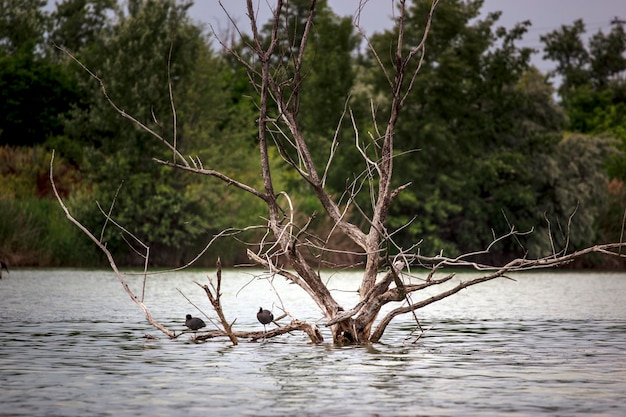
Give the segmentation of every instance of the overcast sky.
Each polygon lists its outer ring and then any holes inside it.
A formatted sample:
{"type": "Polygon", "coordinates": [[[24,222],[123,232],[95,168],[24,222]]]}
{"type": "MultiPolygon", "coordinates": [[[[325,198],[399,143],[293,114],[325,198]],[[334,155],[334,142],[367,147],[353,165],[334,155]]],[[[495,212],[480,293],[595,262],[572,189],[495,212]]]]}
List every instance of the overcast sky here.
{"type": "MultiPolygon", "coordinates": [[[[499,24],[509,28],[519,21],[530,20],[532,25],[520,46],[529,46],[539,49],[541,45],[539,36],[565,24],[569,24],[581,17],[585,22],[588,33],[594,33],[601,29],[609,29],[611,20],[616,17],[626,20],[626,0],[485,0],[483,13],[499,10],[503,12],[499,24]]],[[[390,0],[369,0],[362,14],[361,23],[368,33],[382,30],[391,26],[391,17],[394,10],[390,0]]],[[[192,18],[203,23],[212,24],[220,34],[227,26],[228,21],[216,0],[197,0],[190,12],[192,18]]],[[[224,0],[223,3],[233,18],[244,27],[246,27],[245,0],[224,0]]],[[[353,15],[359,3],[359,0],[329,0],[330,7],[339,15],[353,15]]],[[[540,54],[533,59],[533,63],[542,71],[547,71],[553,68],[551,63],[542,62],[540,54]]],[[[266,21],[269,14],[263,10],[267,3],[274,3],[267,0],[255,0],[255,3],[260,5],[262,22],[266,21]]]]}

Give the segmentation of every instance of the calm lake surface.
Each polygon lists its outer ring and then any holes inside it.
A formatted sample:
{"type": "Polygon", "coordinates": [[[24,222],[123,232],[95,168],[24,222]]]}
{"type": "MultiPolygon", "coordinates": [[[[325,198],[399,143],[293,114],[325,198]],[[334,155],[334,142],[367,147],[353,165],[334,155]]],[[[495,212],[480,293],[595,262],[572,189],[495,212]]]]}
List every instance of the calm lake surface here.
{"type": "MultiPolygon", "coordinates": [[[[551,273],[514,275],[515,281],[503,279],[481,284],[417,312],[423,328],[428,329],[416,343],[405,339],[415,326],[409,315],[393,321],[381,343],[366,347],[337,347],[332,344],[329,332],[321,326],[326,342],[313,346],[306,336],[297,333],[259,342],[244,341],[233,347],[226,338],[195,344],[189,334],[172,341],[150,326],[111,272],[83,270],[22,270],[13,270],[0,281],[0,415],[53,416],[429,416],[575,415],[626,416],[626,273],[551,273]]],[[[235,329],[262,330],[255,316],[259,306],[272,309],[277,317],[281,303],[296,317],[311,321],[322,317],[298,288],[278,278],[252,281],[250,270],[230,270],[223,273],[223,301],[228,319],[236,320],[235,329]]],[[[178,292],[177,288],[210,317],[214,317],[203,291],[192,281],[206,282],[206,272],[197,271],[153,276],[148,279],[145,299],[155,318],[175,330],[183,330],[185,313],[205,318],[178,292]]],[[[348,305],[356,300],[359,275],[353,272],[326,276],[337,297],[348,305]]],[[[128,281],[136,292],[141,293],[141,278],[131,276],[128,281]]],[[[460,274],[462,280],[472,275],[460,274]]]]}

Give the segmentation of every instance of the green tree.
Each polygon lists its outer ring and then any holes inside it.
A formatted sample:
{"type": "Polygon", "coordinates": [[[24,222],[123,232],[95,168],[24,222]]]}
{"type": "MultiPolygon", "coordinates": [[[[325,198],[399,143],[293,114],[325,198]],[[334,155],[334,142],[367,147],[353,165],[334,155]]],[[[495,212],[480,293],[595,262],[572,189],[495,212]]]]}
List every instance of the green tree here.
{"type": "MultiPolygon", "coordinates": [[[[443,252],[457,254],[487,247],[495,236],[505,232],[514,224],[518,230],[541,229],[530,238],[539,240],[538,245],[522,239],[493,247],[491,262],[501,262],[530,250],[536,255],[551,249],[543,241],[544,211],[553,217],[552,222],[567,223],[567,217],[577,205],[561,197],[572,181],[549,183],[546,179],[547,166],[561,171],[563,160],[551,156],[560,150],[561,132],[565,122],[564,114],[552,100],[552,90],[541,75],[529,65],[530,49],[516,46],[530,23],[524,22],[509,30],[496,26],[499,12],[480,18],[481,1],[441,3],[435,14],[421,72],[407,101],[396,133],[398,148],[397,164],[402,165],[397,185],[412,182],[412,186],[399,195],[390,223],[400,230],[397,239],[405,243],[423,237],[420,247],[425,253],[443,252]]],[[[404,21],[409,22],[407,37],[411,37],[411,45],[417,44],[423,35],[429,1],[415,1],[404,21]]],[[[373,37],[374,44],[380,51],[393,44],[393,31],[373,37]]],[[[384,77],[370,80],[378,96],[384,94],[388,85],[384,77]]],[[[594,196],[586,194],[579,196],[586,209],[594,196]]],[[[393,65],[385,55],[379,55],[391,74],[393,65]]],[[[371,55],[364,63],[371,68],[376,65],[371,55]]],[[[587,228],[591,223],[590,216],[581,216],[587,228]]],[[[576,177],[588,186],[595,181],[576,177]]]]}
{"type": "Polygon", "coordinates": [[[562,77],[562,83],[559,90],[563,106],[568,116],[570,130],[580,134],[571,136],[578,139],[579,143],[588,143],[582,147],[587,150],[586,155],[593,155],[592,146],[597,146],[597,141],[604,143],[612,140],[618,150],[605,154],[603,161],[606,172],[613,180],[609,186],[605,183],[596,183],[596,190],[599,214],[593,229],[587,232],[591,235],[596,235],[603,239],[615,239],[616,233],[613,221],[623,216],[623,185],[626,180],[626,83],[624,79],[626,68],[626,34],[624,30],[624,22],[615,19],[612,23],[610,32],[605,33],[601,30],[591,36],[586,46],[582,38],[585,33],[585,26],[581,20],[575,21],[571,26],[566,25],[541,37],[544,44],[544,57],[557,62],[557,67],[553,74],[562,77]]]}
{"type": "MultiPolygon", "coordinates": [[[[320,4],[305,54],[304,64],[306,69],[300,103],[299,115],[304,133],[311,137],[311,141],[317,150],[313,158],[322,166],[327,163],[331,153],[331,146],[335,137],[338,144],[352,144],[354,132],[349,128],[338,129],[340,122],[345,127],[350,125],[349,115],[345,111],[351,93],[356,81],[354,55],[360,41],[354,30],[352,19],[345,17],[341,18],[334,14],[325,1],[320,4]]],[[[328,172],[328,186],[339,193],[345,189],[345,167],[350,163],[349,154],[344,156],[343,151],[328,172]]],[[[310,206],[309,212],[313,212],[314,206],[310,206]]]]}
{"type": "Polygon", "coordinates": [[[78,53],[84,48],[98,43],[101,36],[107,35],[103,32],[112,26],[112,22],[109,16],[120,11],[117,0],[64,0],[56,5],[56,10],[51,13],[51,27],[49,37],[49,42],[54,45],[60,45],[74,53],[78,53]]]}
{"type": "Polygon", "coordinates": [[[589,39],[588,47],[584,43],[582,37],[586,33],[583,21],[578,19],[570,26],[565,25],[560,28],[541,37],[544,44],[545,58],[558,62],[553,74],[563,78],[559,91],[564,106],[570,119],[570,129],[578,132],[595,134],[610,131],[623,139],[623,122],[626,115],[626,84],[622,76],[626,70],[626,33],[624,29],[624,23],[618,20],[613,20],[611,31],[606,35],[601,29],[589,39]]]}
{"type": "MultiPolygon", "coordinates": [[[[614,143],[610,137],[566,133],[549,154],[540,155],[538,159],[536,189],[544,195],[537,208],[537,217],[545,215],[550,224],[542,225],[535,239],[528,243],[532,253],[545,257],[551,253],[553,244],[556,248],[568,245],[575,250],[604,238],[603,231],[596,227],[608,198],[607,192],[608,180],[604,167],[607,157],[615,152],[614,143]],[[548,226],[552,232],[552,243],[547,232],[548,226]]],[[[611,227],[616,227],[614,222],[611,227]]]]}
{"type": "MultiPolygon", "coordinates": [[[[200,47],[182,96],[184,100],[178,100],[177,111],[184,136],[182,146],[185,155],[192,155],[202,161],[203,165],[218,169],[230,176],[261,187],[260,165],[256,156],[257,144],[254,120],[256,112],[255,103],[249,98],[247,86],[248,77],[237,68],[220,53],[216,53],[210,43],[203,43],[200,47]]],[[[202,219],[206,236],[212,236],[228,228],[244,227],[256,223],[263,212],[257,199],[236,192],[227,185],[189,174],[191,177],[186,189],[186,194],[202,204],[202,219]]],[[[245,261],[245,250],[235,241],[221,240],[213,246],[212,253],[219,255],[224,263],[229,264],[245,261]]],[[[206,264],[215,265],[214,256],[206,260],[206,264]]]]}
{"type": "MultiPolygon", "coordinates": [[[[153,248],[153,263],[174,265],[187,261],[215,234],[225,228],[249,223],[258,217],[256,200],[231,196],[228,186],[208,186],[207,182],[153,162],[152,157],[172,161],[172,156],[155,137],[120,115],[108,100],[175,146],[185,155],[191,155],[234,175],[258,182],[258,163],[250,160],[250,150],[256,147],[254,140],[254,125],[245,120],[255,109],[253,102],[242,97],[241,84],[242,74],[234,70],[214,49],[199,27],[192,23],[187,15],[190,2],[165,1],[129,2],[127,8],[117,8],[115,17],[101,22],[97,19],[109,2],[96,2],[103,7],[89,19],[74,7],[65,9],[63,24],[59,25],[59,39],[82,39],[80,29],[93,20],[100,22],[97,39],[92,39],[93,31],[76,44],[76,56],[86,67],[100,78],[106,89],[106,97],[91,75],[79,68],[80,87],[89,94],[83,107],[76,107],[65,126],[65,133],[70,142],[85,144],[83,168],[91,173],[89,180],[94,186],[91,193],[76,194],[71,204],[89,226],[97,229],[102,222],[102,213],[91,201],[95,196],[106,208],[112,203],[118,186],[123,183],[117,196],[113,216],[153,248]]],[[[121,252],[127,244],[110,227],[106,238],[114,251],[121,252]]],[[[232,262],[238,254],[233,244],[223,244],[220,253],[225,262],[232,262]]],[[[122,262],[131,264],[139,259],[123,258],[122,262]]]]}
{"type": "Polygon", "coordinates": [[[56,63],[49,59],[36,57],[25,53],[19,52],[14,54],[0,55],[0,144],[15,146],[30,146],[43,143],[51,136],[58,135],[63,132],[63,115],[69,112],[73,104],[79,102],[79,96],[76,83],[62,64],[56,63]]]}
{"type": "Polygon", "coordinates": [[[44,39],[45,28],[47,23],[47,15],[43,9],[47,2],[44,0],[0,0],[0,50],[5,54],[15,54],[19,52],[25,53],[31,55],[35,53],[35,49],[40,46],[44,39]]]}
{"type": "Polygon", "coordinates": [[[36,0],[2,0],[0,4],[0,144],[15,146],[30,146],[44,143],[48,137],[62,133],[62,117],[79,98],[75,83],[67,72],[64,66],[43,55],[45,35],[49,17],[43,9],[47,2],[36,0]]]}
{"type": "MultiPolygon", "coordinates": [[[[171,158],[149,134],[135,126],[116,112],[108,101],[107,96],[121,109],[170,141],[174,141],[174,124],[170,91],[171,84],[174,102],[185,102],[184,92],[189,86],[193,64],[203,43],[200,28],[191,23],[187,14],[190,2],[155,1],[129,2],[127,9],[119,9],[114,21],[106,31],[102,31],[98,42],[80,50],[78,56],[87,68],[99,75],[108,92],[105,98],[97,83],[86,72],[82,72],[82,89],[92,91],[87,107],[76,108],[66,127],[66,135],[87,145],[85,166],[93,175],[89,180],[95,184],[94,194],[106,208],[112,203],[118,186],[124,182],[117,197],[114,215],[121,223],[135,227],[139,238],[151,245],[160,245],[168,250],[161,251],[162,258],[153,258],[156,263],[180,263],[185,254],[184,245],[193,245],[206,227],[199,200],[185,191],[188,184],[187,176],[180,172],[174,172],[153,162],[150,157],[171,158]]],[[[84,215],[92,226],[103,221],[100,211],[91,204],[85,206],[82,198],[74,202],[76,207],[90,207],[84,215]]],[[[126,245],[110,228],[111,234],[107,236],[112,247],[120,249],[126,245]]],[[[176,144],[182,147],[186,140],[185,130],[176,130],[176,144]]]]}
{"type": "MultiPolygon", "coordinates": [[[[318,6],[312,32],[307,45],[306,54],[304,62],[305,69],[304,86],[300,102],[300,116],[302,125],[306,132],[324,137],[327,147],[338,124],[345,105],[346,98],[349,94],[355,79],[352,55],[359,43],[359,38],[355,35],[352,20],[347,17],[342,18],[333,13],[326,1],[322,1],[318,6]]],[[[305,23],[301,22],[299,27],[305,23]]]]}
{"type": "Polygon", "coordinates": [[[559,89],[561,96],[564,97],[571,88],[585,84],[589,81],[590,71],[588,67],[590,58],[589,53],[585,47],[581,36],[586,32],[583,20],[579,19],[574,22],[571,26],[564,25],[559,29],[540,37],[541,41],[545,43],[544,53],[544,59],[549,59],[554,61],[558,64],[555,72],[563,77],[562,83],[559,89]]]}

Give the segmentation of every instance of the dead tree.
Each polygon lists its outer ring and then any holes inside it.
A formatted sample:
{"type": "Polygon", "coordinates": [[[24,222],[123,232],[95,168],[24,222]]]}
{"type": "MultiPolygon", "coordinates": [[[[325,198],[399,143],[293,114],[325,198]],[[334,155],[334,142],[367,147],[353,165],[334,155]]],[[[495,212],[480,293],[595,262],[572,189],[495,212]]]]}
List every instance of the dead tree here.
{"type": "MultiPolygon", "coordinates": [[[[332,334],[333,341],[340,343],[367,343],[379,341],[391,321],[401,314],[415,314],[416,310],[450,296],[470,286],[501,277],[512,272],[559,266],[592,251],[620,257],[623,243],[598,245],[573,253],[555,249],[551,256],[539,259],[516,259],[502,266],[480,264],[473,261],[478,255],[487,253],[495,243],[521,234],[514,227],[483,250],[451,258],[441,254],[430,257],[416,253],[415,247],[403,248],[396,244],[386,222],[394,199],[410,184],[392,188],[394,167],[394,134],[404,103],[420,70],[430,26],[438,0],[433,1],[422,38],[418,45],[408,49],[404,42],[405,1],[399,1],[396,47],[393,53],[394,71],[389,73],[378,58],[380,70],[384,72],[389,85],[389,115],[383,128],[376,127],[379,135],[375,140],[379,155],[374,159],[366,150],[357,125],[353,121],[354,145],[362,157],[364,184],[372,196],[371,216],[357,210],[361,216],[358,222],[348,216],[354,205],[356,194],[362,187],[353,185],[346,190],[347,199],[339,200],[326,188],[326,174],[338,145],[333,142],[328,160],[322,165],[315,164],[310,145],[298,122],[298,101],[304,76],[303,61],[316,10],[316,1],[312,0],[300,43],[294,46],[288,59],[273,59],[285,53],[278,48],[281,24],[287,1],[277,0],[273,9],[271,36],[268,43],[262,40],[252,0],[247,0],[247,9],[250,26],[251,40],[248,46],[254,53],[254,63],[230,50],[247,70],[258,94],[258,150],[264,189],[259,189],[205,166],[198,158],[183,156],[176,147],[176,138],[165,138],[118,108],[107,95],[104,84],[93,74],[100,83],[103,93],[116,110],[159,140],[174,153],[171,160],[154,160],[160,164],[201,175],[211,176],[263,201],[267,210],[266,233],[254,250],[248,249],[248,257],[254,263],[302,288],[320,309],[332,334]],[[359,289],[360,300],[353,306],[343,306],[335,299],[306,252],[313,246],[321,253],[331,250],[322,243],[328,241],[328,236],[309,238],[307,229],[311,219],[298,223],[291,197],[284,190],[275,190],[269,149],[276,146],[285,161],[310,188],[333,225],[332,232],[354,243],[365,262],[359,289]],[[438,272],[450,266],[472,268],[477,274],[473,278],[451,286],[454,274],[444,275],[438,272]],[[439,294],[418,300],[421,290],[439,286],[439,294]],[[392,303],[395,307],[380,318],[382,308],[392,303]]],[[[227,326],[198,337],[209,338],[228,335],[234,341],[239,337],[272,337],[294,330],[304,330],[314,342],[321,341],[321,335],[315,325],[294,320],[291,324],[263,334],[240,333],[227,326]]],[[[202,286],[209,295],[209,287],[202,286]]]]}

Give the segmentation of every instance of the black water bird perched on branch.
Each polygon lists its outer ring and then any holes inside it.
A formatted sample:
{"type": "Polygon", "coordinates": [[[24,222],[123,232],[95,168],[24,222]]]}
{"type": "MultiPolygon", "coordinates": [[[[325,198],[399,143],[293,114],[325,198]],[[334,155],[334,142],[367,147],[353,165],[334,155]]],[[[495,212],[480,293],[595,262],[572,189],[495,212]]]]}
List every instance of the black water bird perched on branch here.
{"type": "Polygon", "coordinates": [[[206,326],[205,322],[201,319],[199,318],[193,317],[189,314],[187,314],[185,323],[186,327],[187,327],[195,332],[196,331],[206,326]]]}
{"type": "Polygon", "coordinates": [[[257,314],[257,318],[260,323],[264,325],[264,331],[266,331],[266,325],[272,322],[274,318],[273,314],[268,310],[264,310],[261,306],[257,314]]]}

